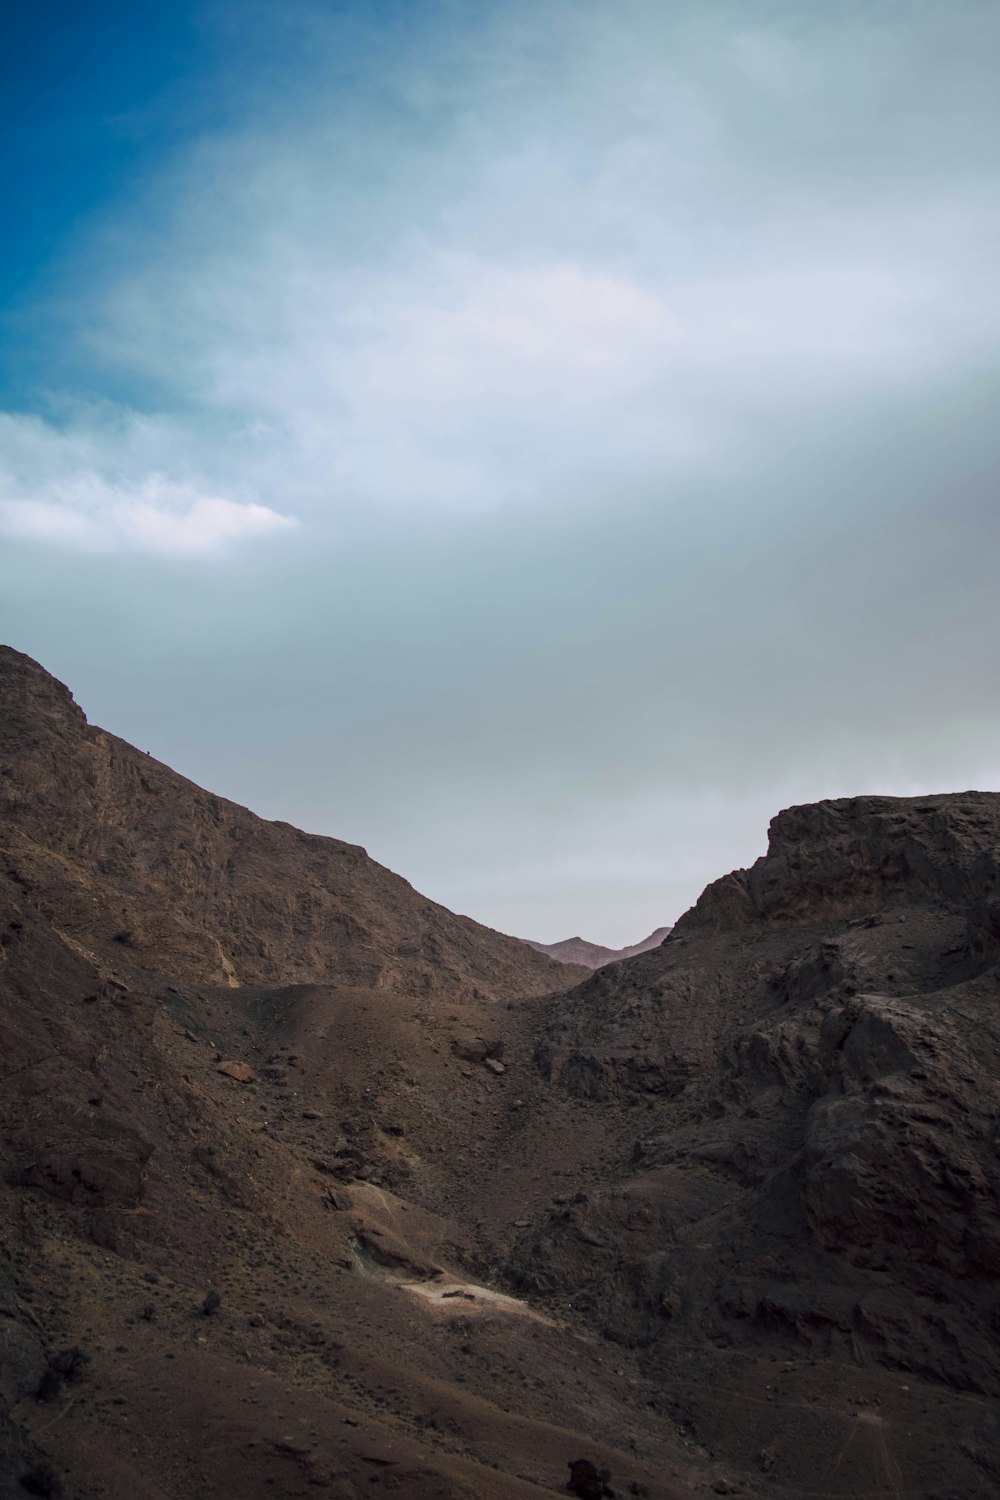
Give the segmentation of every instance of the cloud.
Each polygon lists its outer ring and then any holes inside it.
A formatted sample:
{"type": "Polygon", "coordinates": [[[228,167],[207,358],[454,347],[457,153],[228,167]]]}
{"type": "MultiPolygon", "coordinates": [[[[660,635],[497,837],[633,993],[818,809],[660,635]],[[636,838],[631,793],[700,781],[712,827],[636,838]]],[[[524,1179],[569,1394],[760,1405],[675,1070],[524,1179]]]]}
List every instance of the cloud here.
{"type": "Polygon", "coordinates": [[[996,272],[999,7],[979,3],[818,7],[641,0],[377,7],[306,4],[284,11],[277,53],[264,34],[274,7],[231,7],[233,33],[279,64],[250,87],[227,77],[225,127],[201,135],[76,240],[63,280],[35,322],[47,384],[30,415],[0,417],[0,523],[8,539],[0,612],[32,624],[26,646],[94,696],[94,712],[196,777],[269,813],[361,841],[447,902],[534,935],[633,939],[696,895],[696,884],[758,853],[768,815],[783,804],[839,791],[928,789],[994,777],[1000,719],[989,693],[998,634],[995,379],[1000,303],[996,272]],[[155,559],[226,556],[232,566],[197,569],[182,612],[155,559]],[[95,599],[82,640],[73,590],[95,599]]]}
{"type": "Polygon", "coordinates": [[[130,494],[101,482],[95,475],[79,475],[72,485],[63,486],[57,500],[0,500],[0,528],[8,535],[91,553],[135,551],[188,555],[213,552],[238,538],[267,534],[296,524],[293,519],[256,504],[243,504],[222,498],[195,496],[153,475],[138,494],[130,494]]]}
{"type": "Polygon", "coordinates": [[[133,478],[120,475],[124,461],[134,467],[144,445],[160,446],[166,434],[129,434],[128,424],[111,433],[106,424],[78,422],[75,428],[63,433],[38,419],[5,415],[0,420],[0,530],[8,536],[87,553],[140,552],[182,556],[214,553],[239,539],[273,534],[296,526],[295,520],[264,505],[200,492],[193,483],[168,479],[161,473],[141,470],[133,478]],[[95,458],[105,467],[116,460],[119,476],[113,477],[93,466],[95,458]]]}
{"type": "MultiPolygon", "coordinates": [[[[149,463],[128,472],[137,497],[106,534],[164,547],[208,534],[265,532],[267,511],[354,530],[383,525],[392,510],[481,513],[501,506],[573,513],[588,495],[627,495],[737,473],[750,486],[772,423],[799,413],[865,404],[946,378],[957,367],[988,356],[1000,328],[991,252],[998,215],[974,150],[959,192],[953,163],[932,150],[923,116],[933,17],[906,37],[877,18],[817,19],[792,34],[768,10],[671,12],[635,0],[617,22],[598,7],[553,6],[544,17],[512,2],[499,17],[446,26],[436,6],[407,34],[367,35],[357,14],[348,30],[305,7],[310,57],[298,60],[304,88],[255,102],[252,119],[198,142],[94,239],[76,291],[77,348],[114,393],[109,410],[78,411],[43,438],[62,460],[60,498],[33,495],[18,524],[49,531],[51,503],[67,511],[51,536],[95,536],[79,443],[112,488],[122,440],[149,463]],[[144,500],[146,483],[222,498],[244,512],[214,509],[216,527],[171,522],[193,502],[144,500]],[[370,76],[370,91],[309,88],[345,46],[370,76]],[[927,169],[914,179],[911,143],[896,115],[918,127],[927,169]],[[896,111],[884,119],[884,90],[892,91],[896,111]]],[[[933,109],[953,139],[972,106],[948,71],[933,109]]],[[[976,7],[965,7],[957,24],[975,30],[976,7]]]]}

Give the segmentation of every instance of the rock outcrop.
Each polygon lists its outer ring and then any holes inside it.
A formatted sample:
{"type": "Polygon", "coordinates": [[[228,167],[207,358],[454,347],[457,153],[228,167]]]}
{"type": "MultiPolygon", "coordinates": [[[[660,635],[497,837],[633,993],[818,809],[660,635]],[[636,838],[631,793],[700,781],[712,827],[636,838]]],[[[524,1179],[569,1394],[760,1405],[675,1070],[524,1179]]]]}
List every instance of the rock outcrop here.
{"type": "Polygon", "coordinates": [[[648,1366],[671,1364],[674,1346],[710,1339],[735,1349],[766,1345],[777,1355],[882,1365],[991,1398],[1000,1396],[1000,955],[997,891],[1000,868],[1000,795],[970,793],[917,799],[861,798],[790,809],[773,820],[769,853],[753,867],[712,884],[661,949],[594,976],[555,1004],[536,1056],[544,1075],[577,1097],[637,1107],[635,1145],[618,1178],[558,1210],[524,1237],[511,1262],[523,1285],[571,1294],[608,1335],[647,1348],[648,1366]]]}

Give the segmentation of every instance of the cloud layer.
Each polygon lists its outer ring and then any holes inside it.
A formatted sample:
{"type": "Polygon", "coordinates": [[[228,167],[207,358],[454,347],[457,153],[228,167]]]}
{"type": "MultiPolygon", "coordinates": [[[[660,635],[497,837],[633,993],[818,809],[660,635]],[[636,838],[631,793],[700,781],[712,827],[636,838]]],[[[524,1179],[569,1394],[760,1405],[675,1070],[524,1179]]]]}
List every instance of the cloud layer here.
{"type": "Polygon", "coordinates": [[[704,880],[759,850],[767,815],[792,798],[995,777],[998,717],[977,686],[990,671],[997,624],[994,389],[1000,326],[994,257],[1000,205],[993,147],[1000,121],[992,72],[1000,15],[989,3],[814,6],[513,3],[476,7],[443,3],[410,10],[297,6],[285,19],[215,8],[233,37],[226,126],[194,136],[157,175],[94,214],[27,318],[46,381],[0,419],[0,523],[12,562],[5,630],[94,695],[92,712],[259,808],[357,839],[448,902],[552,940],[571,928],[615,944],[673,917],[704,880]],[[146,611],[134,646],[149,668],[137,687],[112,603],[91,610],[87,650],[40,598],[94,593],[119,553],[135,558],[146,611]],[[217,570],[188,589],[183,612],[173,607],[178,574],[200,556],[217,570]]]}
{"type": "MultiPolygon", "coordinates": [[[[1000,28],[986,6],[958,6],[947,24],[930,8],[905,28],[893,7],[776,23],[767,8],[711,6],[692,14],[632,3],[615,22],[596,6],[498,7],[476,28],[465,11],[429,7],[423,30],[371,35],[311,16],[309,88],[271,100],[247,128],[201,141],[96,235],[78,332],[89,350],[91,382],[106,374],[143,395],[138,408],[118,400],[125,421],[171,416],[166,482],[273,509],[332,514],[399,504],[464,508],[518,502],[560,506],[583,475],[662,484],[712,463],[752,463],[745,427],[761,416],[871,399],[934,379],[995,350],[1000,311],[990,250],[998,226],[994,168],[982,139],[996,119],[979,59],[1000,28]],[[349,37],[369,90],[315,91],[349,37]]],[[[78,412],[63,429],[106,447],[109,427],[78,412]]]]}

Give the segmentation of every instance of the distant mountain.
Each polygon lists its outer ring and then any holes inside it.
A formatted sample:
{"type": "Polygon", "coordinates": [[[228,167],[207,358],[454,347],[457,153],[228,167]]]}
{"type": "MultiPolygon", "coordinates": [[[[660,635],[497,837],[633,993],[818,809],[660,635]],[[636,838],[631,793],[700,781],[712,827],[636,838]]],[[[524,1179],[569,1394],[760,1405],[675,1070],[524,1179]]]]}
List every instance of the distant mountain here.
{"type": "Polygon", "coordinates": [[[578,936],[552,944],[547,944],[526,940],[535,951],[547,955],[561,963],[584,966],[591,969],[598,969],[612,963],[644,953],[660,945],[672,930],[672,926],[664,926],[657,929],[641,942],[618,950],[614,950],[585,940],[578,936]]]}

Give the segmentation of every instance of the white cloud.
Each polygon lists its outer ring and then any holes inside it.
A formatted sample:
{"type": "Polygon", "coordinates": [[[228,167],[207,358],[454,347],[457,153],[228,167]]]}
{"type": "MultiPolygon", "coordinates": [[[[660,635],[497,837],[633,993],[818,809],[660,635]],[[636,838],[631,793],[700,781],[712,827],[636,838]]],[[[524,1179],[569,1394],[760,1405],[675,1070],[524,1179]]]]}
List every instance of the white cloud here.
{"type": "MultiPolygon", "coordinates": [[[[257,503],[202,493],[191,483],[173,481],[154,471],[133,478],[110,478],[89,465],[94,450],[102,449],[101,431],[62,433],[32,418],[5,417],[0,428],[5,450],[0,455],[0,530],[8,535],[89,553],[126,551],[180,555],[211,554],[237,539],[264,535],[295,526],[294,519],[257,503]]],[[[114,456],[121,460],[126,446],[117,441],[102,455],[105,461],[114,456]]]]}
{"type": "Polygon", "coordinates": [[[435,71],[428,54],[394,64],[391,85],[415,121],[410,137],[353,104],[310,92],[220,139],[201,141],[108,236],[94,262],[116,268],[88,298],[83,343],[124,384],[161,393],[161,412],[91,409],[35,432],[35,463],[60,493],[16,489],[7,497],[5,526],[78,544],[196,550],[277,527],[279,511],[356,528],[398,506],[479,513],[514,505],[572,512],[587,485],[620,499],[633,489],[669,495],[679,479],[754,472],[755,421],[848,402],[863,407],[982,355],[1000,328],[990,247],[996,235],[993,198],[928,156],[925,173],[912,173],[913,142],[884,115],[879,90],[890,86],[908,110],[924,95],[927,38],[903,39],[872,23],[868,56],[864,17],[790,39],[776,23],[738,26],[711,8],[693,29],[634,2],[630,22],[567,6],[540,23],[525,9],[511,35],[448,41],[453,66],[435,71]],[[108,488],[103,502],[88,503],[88,474],[108,488]],[[856,106],[844,93],[864,83],[856,106]]]}
{"type": "MultiPolygon", "coordinates": [[[[316,23],[316,52],[219,139],[200,140],[78,252],[52,324],[67,334],[48,366],[51,384],[87,392],[57,407],[59,422],[0,415],[0,529],[64,549],[212,557],[242,539],[267,542],[306,522],[288,569],[273,568],[266,617],[244,579],[271,551],[250,546],[225,595],[206,568],[197,641],[168,711],[144,666],[152,723],[197,725],[226,791],[310,827],[329,804],[329,831],[361,839],[436,895],[516,931],[630,941],[694,897],[699,883],[758,852],[768,814],[786,801],[872,786],[871,766],[899,751],[879,785],[967,784],[999,739],[987,682],[996,638],[995,425],[987,384],[1000,333],[995,265],[998,7],[965,0],[943,7],[667,6],[659,0],[424,8],[397,32],[375,15],[369,56],[321,43],[331,8],[305,4],[316,23]],[[317,753],[292,775],[288,724],[316,721],[317,753]],[[913,727],[929,719],[958,726],[951,758],[935,755],[913,727]],[[546,814],[541,789],[583,787],[562,813],[546,814]],[[258,724],[261,698],[288,706],[258,724]],[[614,766],[617,791],[602,788],[600,766],[614,766]],[[233,781],[245,746],[246,788],[233,781]]],[[[40,641],[59,615],[38,577],[85,589],[87,569],[8,544],[0,550],[40,641]]],[[[135,637],[170,662],[195,627],[163,609],[135,626],[135,637]]],[[[114,626],[81,660],[115,672],[124,631],[114,626]]],[[[157,568],[126,568],[131,592],[161,587],[157,568]]]]}
{"type": "MultiPolygon", "coordinates": [[[[844,195],[833,230],[808,195],[749,228],[735,224],[730,246],[701,245],[700,220],[717,214],[732,186],[726,174],[659,211],[645,244],[650,204],[637,203],[635,235],[626,220],[628,185],[611,169],[588,194],[566,166],[559,188],[563,236],[578,241],[572,253],[551,228],[526,220],[515,178],[508,182],[512,245],[475,244],[485,221],[500,208],[475,186],[465,191],[458,226],[438,222],[431,234],[405,226],[406,204],[387,198],[383,210],[402,219],[369,258],[348,256],[339,246],[337,221],[317,223],[285,200],[264,146],[254,195],[254,164],[246,164],[242,194],[256,209],[232,238],[219,218],[206,241],[179,237],[173,270],[123,279],[106,304],[105,348],[159,385],[195,396],[199,416],[180,437],[180,454],[204,447],[204,426],[214,427],[213,464],[261,496],[281,491],[299,514],[382,512],[388,506],[479,511],[513,503],[570,509],[588,476],[667,487],[681,478],[754,463],[745,448],[746,418],[846,400],[856,404],[936,378],[994,340],[1000,320],[990,266],[978,259],[990,215],[974,204],[955,214],[936,200],[872,209],[844,195]],[[621,220],[624,245],[613,257],[597,242],[603,222],[621,220]],[[691,237],[671,260],[669,236],[691,237]],[[277,220],[288,226],[279,238],[268,229],[277,220]]],[[[324,157],[306,134],[298,174],[311,172],[317,200],[330,190],[324,157]]]]}
{"type": "MultiPolygon", "coordinates": [[[[122,285],[111,300],[109,330],[125,329],[148,363],[138,370],[169,386],[182,378],[199,399],[197,420],[171,422],[172,461],[200,465],[259,496],[277,493],[300,515],[331,515],[354,524],[398,506],[476,512],[514,504],[571,509],[586,481],[659,485],[754,462],[744,448],[746,416],[787,411],[912,387],[972,352],[999,315],[973,274],[964,293],[937,265],[860,247],[854,258],[820,253],[790,230],[782,254],[769,264],[724,265],[651,278],[629,267],[556,256],[544,246],[529,265],[509,265],[446,243],[414,242],[404,268],[390,261],[363,268],[340,263],[306,238],[226,247],[175,277],[122,285]],[[205,303],[213,305],[210,327],[199,339],[205,303]]],[[[260,221],[282,214],[280,206],[261,201],[260,221]]]]}

